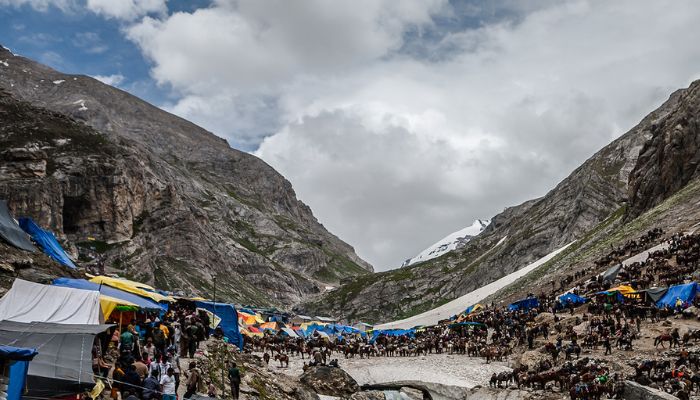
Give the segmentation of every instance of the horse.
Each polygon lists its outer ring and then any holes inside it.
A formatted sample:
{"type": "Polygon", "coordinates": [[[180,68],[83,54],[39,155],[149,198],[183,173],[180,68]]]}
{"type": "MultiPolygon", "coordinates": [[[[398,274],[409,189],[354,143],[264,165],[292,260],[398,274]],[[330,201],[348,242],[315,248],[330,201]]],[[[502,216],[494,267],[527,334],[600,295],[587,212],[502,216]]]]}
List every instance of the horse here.
{"type": "Polygon", "coordinates": [[[663,342],[668,342],[669,344],[669,348],[671,348],[673,343],[673,338],[671,334],[665,333],[660,335],[659,335],[655,338],[654,343],[655,349],[656,347],[657,349],[660,344],[662,348],[665,348],[663,344],[663,342]]]}
{"type": "Polygon", "coordinates": [[[289,366],[289,355],[279,353],[275,355],[274,359],[280,363],[280,368],[288,368],[289,366]]]}

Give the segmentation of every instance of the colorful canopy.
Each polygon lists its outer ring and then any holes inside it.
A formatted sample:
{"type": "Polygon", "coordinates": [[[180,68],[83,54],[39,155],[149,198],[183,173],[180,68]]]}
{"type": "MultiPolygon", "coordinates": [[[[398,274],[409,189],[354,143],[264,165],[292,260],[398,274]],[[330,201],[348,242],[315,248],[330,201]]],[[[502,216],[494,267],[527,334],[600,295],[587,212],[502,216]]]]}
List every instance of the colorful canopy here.
{"type": "Polygon", "coordinates": [[[156,302],[172,302],[175,300],[170,296],[165,296],[159,293],[152,287],[148,285],[124,279],[108,277],[106,276],[97,276],[90,279],[90,282],[106,285],[131,293],[148,298],[156,302]]]}
{"type": "Polygon", "coordinates": [[[76,266],[58,242],[55,237],[50,231],[44,230],[37,225],[31,218],[19,218],[19,226],[38,244],[44,253],[59,263],[72,269],[76,269],[76,266]]]}
{"type": "Polygon", "coordinates": [[[677,285],[669,287],[665,295],[656,303],[658,307],[674,307],[679,300],[683,305],[685,307],[693,302],[698,292],[698,286],[697,282],[692,282],[687,284],[677,285]]]}
{"type": "Polygon", "coordinates": [[[130,307],[150,310],[167,311],[167,306],[146,298],[106,285],[102,285],[82,279],[60,278],[56,278],[53,282],[54,286],[66,287],[78,289],[100,291],[101,301],[104,309],[105,304],[102,300],[102,298],[109,298],[114,299],[116,304],[110,311],[102,309],[106,316],[109,316],[114,309],[119,309],[119,307],[130,307]]]}

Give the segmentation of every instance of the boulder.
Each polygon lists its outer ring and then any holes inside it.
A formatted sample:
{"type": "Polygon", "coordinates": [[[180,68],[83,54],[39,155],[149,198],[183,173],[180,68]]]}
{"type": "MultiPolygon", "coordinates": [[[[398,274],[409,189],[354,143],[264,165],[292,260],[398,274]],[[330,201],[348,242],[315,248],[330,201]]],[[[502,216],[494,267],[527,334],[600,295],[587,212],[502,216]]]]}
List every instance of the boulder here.
{"type": "Polygon", "coordinates": [[[539,366],[541,361],[546,360],[553,364],[553,360],[551,356],[544,352],[544,347],[536,350],[527,351],[523,353],[518,364],[515,366],[521,366],[525,365],[531,370],[537,370],[538,366],[539,366]]]}
{"type": "Polygon", "coordinates": [[[348,400],[385,400],[385,396],[383,391],[377,391],[373,390],[371,391],[364,391],[355,393],[350,396],[348,400]]]}
{"type": "Polygon", "coordinates": [[[358,383],[346,372],[340,368],[324,366],[318,366],[310,368],[300,376],[300,381],[317,393],[330,396],[345,397],[352,395],[360,390],[358,383]]]}
{"type": "Polygon", "coordinates": [[[632,381],[625,381],[625,386],[623,396],[624,400],[678,400],[677,397],[662,391],[648,387],[632,381]]]}

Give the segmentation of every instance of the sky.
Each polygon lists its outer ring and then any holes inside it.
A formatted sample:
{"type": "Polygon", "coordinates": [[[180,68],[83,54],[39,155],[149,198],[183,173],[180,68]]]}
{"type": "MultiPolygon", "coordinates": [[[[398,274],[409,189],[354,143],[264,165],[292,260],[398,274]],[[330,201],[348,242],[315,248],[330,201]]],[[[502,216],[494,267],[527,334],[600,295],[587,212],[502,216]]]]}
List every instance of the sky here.
{"type": "Polygon", "coordinates": [[[65,72],[86,74],[128,91],[204,127],[227,140],[232,147],[260,156],[292,182],[297,194],[328,229],[355,247],[358,254],[380,270],[394,268],[441,238],[480,219],[489,219],[506,208],[545,194],[595,152],[634,126],[673,92],[700,77],[700,4],[691,0],[664,2],[641,0],[493,1],[405,0],[200,0],[196,1],[134,0],[0,0],[0,45],[65,72]]]}

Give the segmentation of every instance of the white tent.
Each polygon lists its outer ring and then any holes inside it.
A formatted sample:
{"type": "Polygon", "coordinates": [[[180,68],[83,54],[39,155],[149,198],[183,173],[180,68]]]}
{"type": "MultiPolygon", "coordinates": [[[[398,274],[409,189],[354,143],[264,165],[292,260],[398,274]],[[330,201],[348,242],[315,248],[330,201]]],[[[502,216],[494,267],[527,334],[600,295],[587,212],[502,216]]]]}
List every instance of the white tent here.
{"type": "Polygon", "coordinates": [[[101,310],[99,292],[39,284],[19,279],[15,279],[12,287],[0,300],[0,321],[28,322],[45,322],[63,324],[81,324],[92,325],[101,323],[103,316],[101,310]]]}

